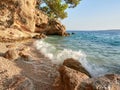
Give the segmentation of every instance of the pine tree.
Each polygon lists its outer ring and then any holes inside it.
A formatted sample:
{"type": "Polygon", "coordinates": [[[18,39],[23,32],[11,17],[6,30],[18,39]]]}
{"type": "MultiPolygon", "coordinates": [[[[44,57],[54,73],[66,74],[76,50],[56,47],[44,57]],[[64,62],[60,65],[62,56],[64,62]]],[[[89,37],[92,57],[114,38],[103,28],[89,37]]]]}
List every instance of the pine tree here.
{"type": "Polygon", "coordinates": [[[68,8],[73,8],[77,6],[81,0],[38,0],[37,3],[37,8],[41,9],[43,11],[51,18],[58,18],[63,19],[67,17],[67,12],[65,10],[68,8]]]}

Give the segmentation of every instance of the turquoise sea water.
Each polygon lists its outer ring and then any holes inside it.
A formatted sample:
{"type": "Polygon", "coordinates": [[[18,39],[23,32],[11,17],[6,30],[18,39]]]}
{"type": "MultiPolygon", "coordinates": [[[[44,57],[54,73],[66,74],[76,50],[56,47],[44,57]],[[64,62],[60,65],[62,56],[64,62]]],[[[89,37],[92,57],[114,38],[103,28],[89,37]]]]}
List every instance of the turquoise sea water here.
{"type": "Polygon", "coordinates": [[[49,58],[55,60],[52,62],[61,63],[62,63],[64,59],[69,58],[71,57],[76,59],[80,61],[87,70],[95,77],[103,75],[109,73],[113,73],[120,74],[120,31],[69,31],[69,33],[75,32],[73,33],[76,33],[68,37],[50,36],[47,38],[43,40],[38,40],[36,43],[36,45],[37,49],[38,49],[49,57],[49,58]]]}

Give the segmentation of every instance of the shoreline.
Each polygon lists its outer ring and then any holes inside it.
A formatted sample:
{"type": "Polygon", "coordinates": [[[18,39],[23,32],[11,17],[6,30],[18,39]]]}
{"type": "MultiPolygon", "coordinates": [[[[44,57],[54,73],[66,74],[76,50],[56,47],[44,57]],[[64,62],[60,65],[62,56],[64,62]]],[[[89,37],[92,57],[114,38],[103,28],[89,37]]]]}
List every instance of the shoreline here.
{"type": "MultiPolygon", "coordinates": [[[[2,68],[3,66],[6,71],[7,69],[7,72],[3,73],[3,74],[7,73],[8,75],[8,81],[12,79],[16,76],[21,76],[19,77],[20,79],[24,77],[25,79],[26,77],[25,81],[21,83],[21,84],[26,82],[27,79],[29,81],[25,84],[29,84],[30,82],[30,86],[24,86],[27,88],[32,88],[30,89],[26,89],[29,90],[34,90],[32,89],[39,90],[53,90],[53,84],[55,79],[58,75],[59,74],[57,70],[57,65],[53,64],[49,59],[44,57],[42,54],[37,51],[36,50],[34,46],[32,46],[32,43],[36,42],[33,40],[27,40],[29,41],[25,41],[18,43],[20,42],[12,43],[1,43],[0,41],[0,45],[2,49],[0,53],[5,53],[8,49],[9,51],[9,49],[5,47],[7,46],[11,46],[10,49],[15,49],[15,50],[19,51],[20,49],[24,49],[26,50],[22,53],[24,53],[24,57],[20,57],[16,60],[11,60],[13,61],[4,58],[4,57],[1,56],[0,58],[3,59],[7,60],[6,61],[7,62],[2,62],[2,60],[0,63],[2,63],[1,66],[2,68]],[[5,66],[7,65],[4,65],[8,63],[5,63],[8,62],[9,66],[5,66]]],[[[5,87],[4,88],[13,89],[17,88],[18,90],[20,87],[20,85],[19,84],[17,85],[18,84],[14,85],[10,88],[10,86],[9,85],[5,87]]],[[[18,80],[17,84],[18,83],[22,82],[20,81],[22,80],[18,80]]]]}
{"type": "MultiPolygon", "coordinates": [[[[46,14],[40,11],[37,7],[41,3],[34,0],[4,0],[0,2],[0,90],[120,90],[120,75],[114,74],[110,74],[98,77],[92,77],[92,74],[89,73],[89,68],[94,70],[91,73],[97,72],[95,70],[100,71],[98,72],[103,73],[96,67],[91,68],[87,66],[92,64],[93,63],[83,64],[84,60],[82,56],[81,61],[78,60],[81,54],[70,49],[70,50],[64,49],[66,50],[62,50],[58,53],[54,52],[53,48],[52,50],[52,45],[50,45],[46,43],[42,43],[38,44],[38,48],[41,44],[43,45],[39,48],[42,50],[37,49],[33,44],[38,39],[46,38],[47,36],[45,35],[50,35],[67,36],[71,35],[76,34],[77,30],[75,33],[71,31],[71,34],[66,32],[66,27],[58,20],[54,18],[51,18],[46,14]],[[60,64],[54,64],[55,60],[58,61],[58,59],[63,62],[60,64]],[[55,53],[55,55],[50,52],[48,51],[51,51],[55,53]],[[45,53],[41,52],[45,50],[45,53]],[[78,55],[74,55],[75,52],[78,55]],[[54,58],[47,57],[50,56],[54,58]],[[88,67],[87,69],[84,67],[88,67]],[[72,58],[70,57],[73,56],[72,58]]],[[[93,39],[97,37],[95,36],[96,37],[91,37],[92,44],[91,42],[87,44],[87,41],[91,41],[90,40],[90,37],[88,37],[86,41],[78,43],[82,43],[81,46],[87,45],[88,46],[92,46],[94,47],[93,43],[93,39]]],[[[78,45],[80,45],[75,42],[70,43],[72,44],[79,49],[78,45]]],[[[55,44],[59,44],[58,47],[64,41],[60,41],[60,43],[56,42],[55,43],[55,44]]],[[[91,35],[89,34],[85,35],[83,34],[84,37],[89,36],[91,35]]],[[[79,39],[80,38],[73,38],[74,41],[79,39]]],[[[100,47],[100,54],[102,53],[101,51],[102,47],[100,47]]],[[[107,64],[108,66],[111,65],[113,66],[113,62],[112,64],[107,64]]],[[[64,4],[63,7],[57,8],[61,9],[60,8],[64,9],[64,4]]],[[[91,53],[93,50],[95,48],[91,48],[91,53]]],[[[102,39],[100,40],[107,41],[106,39],[102,39]]],[[[68,44],[64,43],[69,47],[69,43],[68,44]]],[[[69,40],[67,40],[64,42],[69,42],[69,40]]],[[[87,46],[83,48],[87,49],[87,46]]],[[[80,39],[82,41],[83,38],[80,39]]],[[[111,44],[111,40],[109,43],[111,44]]],[[[103,51],[107,48],[103,49],[103,51]]],[[[72,0],[73,3],[74,0],[72,0]]],[[[98,41],[99,43],[99,38],[98,41]]],[[[115,52],[114,50],[113,53],[115,52]]],[[[119,61],[119,56],[118,59],[119,61]]]]}
{"type": "Polygon", "coordinates": [[[110,88],[114,88],[110,90],[118,90],[120,89],[120,85],[119,80],[120,80],[120,76],[116,74],[110,74],[102,76],[96,78],[91,76],[88,71],[84,68],[80,62],[71,58],[65,59],[62,65],[53,64],[51,60],[38,51],[33,44],[36,40],[32,39],[28,39],[30,40],[12,43],[4,43],[0,42],[0,47],[2,48],[0,52],[0,89],[2,90],[6,89],[13,90],[18,90],[22,88],[24,88],[21,90],[100,90],[103,88],[109,88],[109,85],[111,85],[110,88]],[[98,89],[98,85],[100,85],[100,89],[98,89]],[[105,84],[103,85],[102,83],[104,82],[105,84]],[[101,82],[99,83],[96,82],[101,82]],[[106,85],[107,83],[107,87],[106,85]]]}

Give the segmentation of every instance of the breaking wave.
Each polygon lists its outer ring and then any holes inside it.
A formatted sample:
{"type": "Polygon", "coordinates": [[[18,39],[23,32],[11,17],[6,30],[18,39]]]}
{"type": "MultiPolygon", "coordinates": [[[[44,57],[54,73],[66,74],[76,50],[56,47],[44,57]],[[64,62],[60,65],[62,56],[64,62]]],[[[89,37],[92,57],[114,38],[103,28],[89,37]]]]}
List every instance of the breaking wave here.
{"type": "Polygon", "coordinates": [[[53,45],[44,41],[45,40],[37,40],[34,44],[34,45],[38,51],[40,51],[43,55],[44,53],[44,56],[50,59],[51,59],[54,64],[62,64],[64,60],[68,58],[72,58],[78,60],[83,66],[84,68],[85,66],[86,70],[88,70],[91,75],[91,76],[95,77],[103,75],[108,72],[107,71],[105,68],[101,67],[98,66],[92,63],[91,63],[87,60],[86,59],[86,55],[85,53],[80,51],[79,49],[79,51],[75,51],[70,49],[58,49],[53,45]]]}
{"type": "Polygon", "coordinates": [[[65,59],[69,58],[73,58],[77,60],[81,60],[85,59],[86,55],[79,50],[80,51],[74,51],[70,49],[67,49],[59,50],[54,46],[53,45],[48,43],[43,40],[39,40],[34,43],[34,44],[37,50],[38,50],[46,56],[44,57],[47,57],[52,60],[53,63],[58,64],[62,64],[65,59]]]}

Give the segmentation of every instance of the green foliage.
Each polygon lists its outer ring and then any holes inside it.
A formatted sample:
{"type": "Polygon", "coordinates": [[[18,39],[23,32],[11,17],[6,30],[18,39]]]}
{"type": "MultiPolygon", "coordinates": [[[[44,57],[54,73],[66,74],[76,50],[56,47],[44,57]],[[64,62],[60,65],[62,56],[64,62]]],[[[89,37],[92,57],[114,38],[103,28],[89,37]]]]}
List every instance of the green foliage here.
{"type": "Polygon", "coordinates": [[[68,5],[69,3],[69,8],[73,8],[77,6],[80,2],[82,0],[64,0],[68,5]]]}
{"type": "Polygon", "coordinates": [[[80,0],[39,0],[38,2],[40,5],[40,9],[46,13],[49,17],[53,19],[54,18],[58,18],[63,19],[67,17],[67,12],[65,10],[68,8],[73,8],[77,6],[79,4],[80,0]]]}

